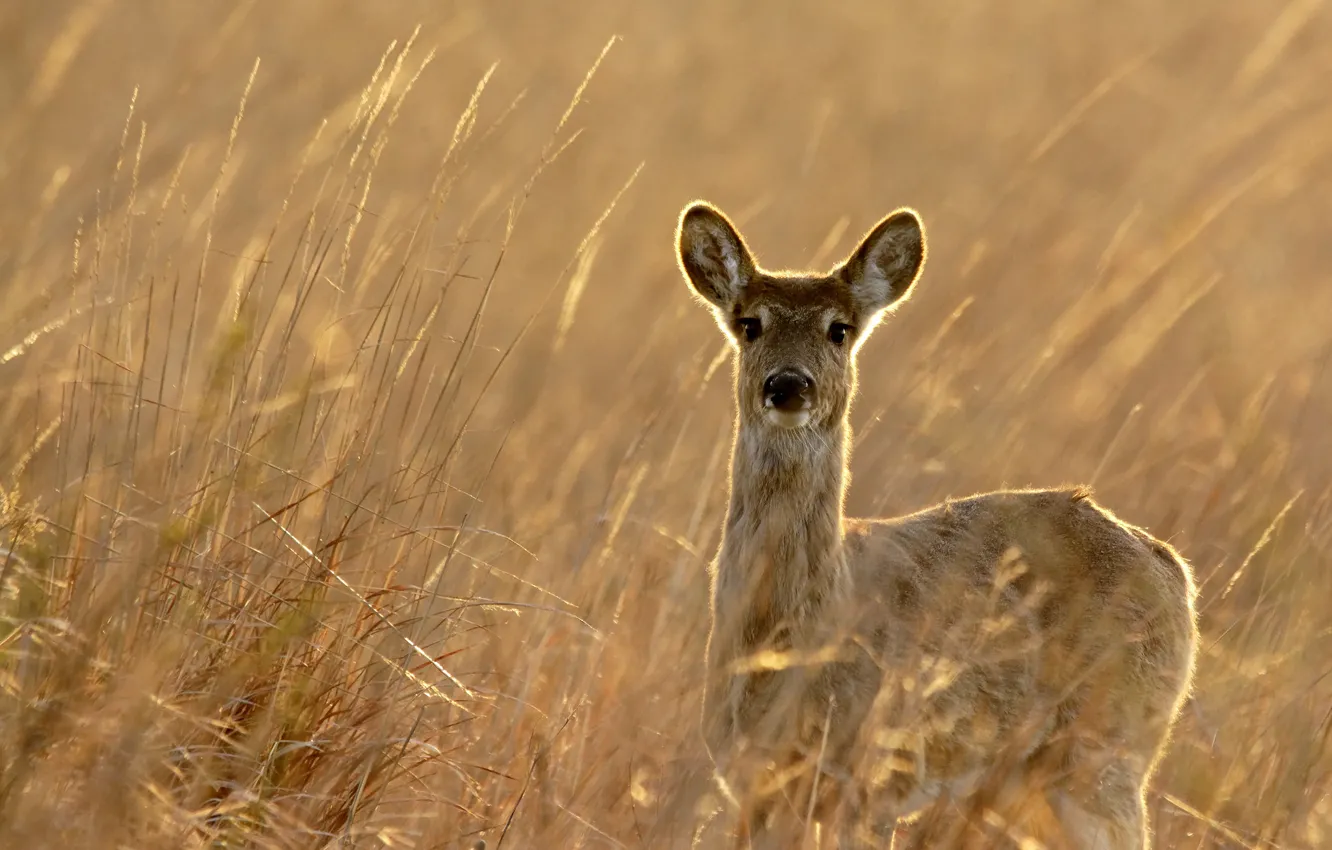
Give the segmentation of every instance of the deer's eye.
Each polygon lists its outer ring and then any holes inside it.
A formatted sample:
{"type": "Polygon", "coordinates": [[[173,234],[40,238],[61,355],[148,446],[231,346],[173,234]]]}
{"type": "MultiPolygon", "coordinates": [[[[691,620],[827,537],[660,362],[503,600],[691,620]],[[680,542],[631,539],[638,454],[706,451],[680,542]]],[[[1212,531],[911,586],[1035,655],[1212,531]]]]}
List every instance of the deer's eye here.
{"type": "Polygon", "coordinates": [[[849,336],[854,330],[852,326],[842,323],[835,322],[831,324],[828,333],[828,339],[834,344],[840,346],[844,344],[849,336]]]}
{"type": "Polygon", "coordinates": [[[760,319],[748,318],[742,318],[736,320],[741,332],[746,340],[751,342],[757,339],[760,335],[762,331],[762,325],[760,319]]]}

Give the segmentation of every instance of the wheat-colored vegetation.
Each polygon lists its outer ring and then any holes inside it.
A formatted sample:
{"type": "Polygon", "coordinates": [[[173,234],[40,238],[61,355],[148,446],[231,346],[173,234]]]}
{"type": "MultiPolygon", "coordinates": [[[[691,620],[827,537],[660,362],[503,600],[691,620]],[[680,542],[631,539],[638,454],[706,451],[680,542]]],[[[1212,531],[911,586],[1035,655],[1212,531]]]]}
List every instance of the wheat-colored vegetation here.
{"type": "Polygon", "coordinates": [[[862,351],[851,515],[885,515],[996,486],[1087,482],[1127,520],[1167,535],[1197,569],[1202,633],[1196,686],[1148,802],[1161,848],[1314,848],[1332,845],[1332,472],[1329,265],[1332,21],[1324,5],[1296,0],[1209,4],[1027,2],[967,8],[922,3],[499,3],[18,0],[0,5],[0,848],[379,847],[687,847],[700,818],[671,802],[703,769],[698,727],[709,561],[718,543],[732,420],[724,347],[680,284],[671,242],[676,213],[693,196],[717,199],[776,266],[827,267],[883,210],[910,203],[931,222],[931,260],[919,296],[862,351]]]}

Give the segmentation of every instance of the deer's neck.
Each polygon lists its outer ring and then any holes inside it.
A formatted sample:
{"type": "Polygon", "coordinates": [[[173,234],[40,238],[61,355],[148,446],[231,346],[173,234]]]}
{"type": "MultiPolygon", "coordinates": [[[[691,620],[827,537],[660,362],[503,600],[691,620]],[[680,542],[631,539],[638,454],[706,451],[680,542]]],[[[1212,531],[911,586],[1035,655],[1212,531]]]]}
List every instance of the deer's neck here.
{"type": "Polygon", "coordinates": [[[849,429],[844,422],[830,429],[779,431],[762,424],[741,423],[737,432],[731,474],[731,491],[714,592],[714,613],[740,643],[750,647],[780,640],[775,636],[802,631],[802,626],[818,620],[817,614],[850,590],[843,546],[843,503],[846,484],[845,455],[849,429]]]}

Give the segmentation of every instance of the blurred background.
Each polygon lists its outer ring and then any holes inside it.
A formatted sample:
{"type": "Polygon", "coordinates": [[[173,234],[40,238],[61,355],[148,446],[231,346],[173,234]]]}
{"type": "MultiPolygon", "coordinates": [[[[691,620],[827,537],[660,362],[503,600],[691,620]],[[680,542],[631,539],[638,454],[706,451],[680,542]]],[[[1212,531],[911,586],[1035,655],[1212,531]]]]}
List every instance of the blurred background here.
{"type": "Polygon", "coordinates": [[[1204,642],[1198,685],[1151,798],[1160,847],[1322,847],[1332,843],[1332,571],[1332,371],[1329,206],[1332,201],[1332,18],[1323,2],[942,4],[745,2],[199,2],[11,0],[0,6],[0,388],[0,835],[7,846],[471,846],[688,846],[693,814],[667,805],[699,764],[696,721],[709,560],[718,542],[732,414],[726,350],[712,320],[691,301],[673,258],[673,227],[683,204],[702,196],[729,212],[765,266],[830,268],[880,216],[903,204],[922,212],[932,249],[918,294],[862,349],[851,514],[902,513],[940,499],[998,487],[1090,482],[1102,503],[1178,546],[1198,571],[1204,642]]]}

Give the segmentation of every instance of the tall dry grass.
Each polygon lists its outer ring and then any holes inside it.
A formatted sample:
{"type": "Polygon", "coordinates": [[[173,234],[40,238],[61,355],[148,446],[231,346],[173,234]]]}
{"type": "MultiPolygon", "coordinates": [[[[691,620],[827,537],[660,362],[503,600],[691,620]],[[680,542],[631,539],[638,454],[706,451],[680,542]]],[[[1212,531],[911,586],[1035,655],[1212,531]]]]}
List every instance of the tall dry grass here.
{"type": "Polygon", "coordinates": [[[1212,7],[1038,2],[961,12],[915,4],[561,4],[380,2],[193,3],[18,0],[0,12],[0,741],[0,847],[447,847],[686,846],[696,823],[662,804],[700,765],[695,732],[708,560],[717,542],[731,420],[723,347],[678,280],[669,245],[675,212],[700,194],[732,211],[767,264],[828,265],[881,212],[907,202],[927,216],[934,249],[919,295],[863,352],[852,513],[888,513],[998,485],[1090,481],[1105,504],[1178,544],[1198,568],[1205,639],[1198,685],[1151,801],[1161,847],[1317,848],[1332,844],[1331,375],[1328,213],[1332,20],[1321,3],[1244,0],[1212,7]]]}

